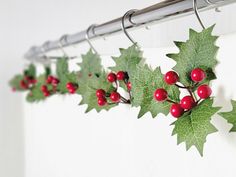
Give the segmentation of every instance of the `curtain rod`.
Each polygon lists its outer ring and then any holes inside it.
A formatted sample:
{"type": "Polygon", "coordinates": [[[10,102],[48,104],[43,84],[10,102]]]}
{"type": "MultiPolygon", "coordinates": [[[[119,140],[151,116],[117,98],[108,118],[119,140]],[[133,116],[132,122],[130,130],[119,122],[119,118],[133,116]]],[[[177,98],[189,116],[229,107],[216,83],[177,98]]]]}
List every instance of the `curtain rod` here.
{"type": "MultiPolygon", "coordinates": [[[[193,0],[166,0],[156,4],[143,9],[139,10],[132,14],[130,20],[126,19],[124,22],[126,30],[128,29],[140,26],[147,24],[161,22],[181,17],[187,15],[193,14],[193,0]]],[[[91,39],[98,37],[109,35],[114,33],[122,31],[121,22],[122,17],[115,19],[110,21],[99,25],[96,25],[93,29],[88,31],[88,36],[86,36],[87,30],[82,31],[71,35],[66,35],[66,38],[61,37],[60,39],[52,41],[46,41],[43,45],[39,46],[34,46],[29,49],[29,51],[23,56],[27,59],[38,59],[44,56],[45,52],[48,52],[57,49],[86,41],[87,37],[91,39]]],[[[222,6],[228,4],[236,2],[236,0],[197,0],[197,6],[200,11],[214,8],[222,6]]]]}

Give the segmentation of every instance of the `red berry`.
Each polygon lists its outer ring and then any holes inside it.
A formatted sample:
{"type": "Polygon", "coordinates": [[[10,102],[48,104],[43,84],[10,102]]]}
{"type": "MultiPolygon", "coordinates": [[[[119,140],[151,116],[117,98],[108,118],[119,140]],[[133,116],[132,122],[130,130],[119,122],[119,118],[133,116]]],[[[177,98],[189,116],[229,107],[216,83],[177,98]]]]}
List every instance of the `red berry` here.
{"type": "Polygon", "coordinates": [[[170,113],[171,113],[173,117],[178,118],[182,116],[184,112],[184,110],[181,106],[180,104],[176,103],[172,104],[172,105],[170,109],[170,113]]]}
{"type": "Polygon", "coordinates": [[[124,80],[126,76],[126,73],[122,71],[118,71],[120,72],[117,72],[116,77],[117,75],[117,80],[124,80]]]}
{"type": "Polygon", "coordinates": [[[196,82],[200,82],[205,79],[206,75],[204,71],[200,68],[196,68],[192,70],[191,75],[191,79],[196,82]]]}
{"type": "Polygon", "coordinates": [[[110,99],[114,102],[119,102],[120,100],[120,94],[117,92],[112,92],[110,95],[110,99]]]}
{"type": "Polygon", "coordinates": [[[157,89],[154,93],[154,98],[158,101],[163,101],[167,99],[168,95],[167,91],[165,89],[161,88],[157,89]]]}
{"type": "Polygon", "coordinates": [[[50,92],[49,91],[45,91],[44,93],[43,91],[44,96],[46,97],[50,96],[50,92]]]}
{"type": "Polygon", "coordinates": [[[187,96],[183,97],[180,103],[181,107],[184,109],[190,110],[191,109],[195,106],[195,102],[193,98],[191,97],[193,96],[187,96]]]}
{"type": "Polygon", "coordinates": [[[31,80],[30,81],[31,84],[36,84],[37,82],[37,80],[35,79],[33,79],[31,80]]]}
{"type": "Polygon", "coordinates": [[[128,82],[127,85],[128,92],[129,91],[131,90],[131,82],[128,82]]]}
{"type": "Polygon", "coordinates": [[[207,85],[202,85],[198,87],[197,92],[198,96],[202,99],[206,99],[207,98],[211,95],[212,91],[210,87],[207,85]]]}
{"type": "Polygon", "coordinates": [[[109,73],[107,77],[107,80],[110,82],[115,82],[117,79],[116,75],[113,73],[109,73]]]}
{"type": "Polygon", "coordinates": [[[176,83],[177,81],[178,83],[179,77],[177,73],[173,71],[170,71],[166,73],[164,77],[164,79],[167,84],[172,85],[176,83]]]}
{"type": "Polygon", "coordinates": [[[96,91],[96,95],[98,98],[105,97],[106,92],[102,89],[99,89],[96,91]]]}
{"type": "Polygon", "coordinates": [[[74,84],[72,82],[68,82],[66,85],[66,88],[69,89],[74,88],[74,84]]]}
{"type": "Polygon", "coordinates": [[[69,88],[68,91],[69,93],[74,94],[76,92],[76,88],[72,87],[74,88],[69,88]]]}
{"type": "Polygon", "coordinates": [[[50,75],[46,78],[48,79],[45,81],[49,84],[51,84],[53,79],[54,79],[54,77],[50,75]]]}
{"type": "Polygon", "coordinates": [[[20,83],[20,87],[23,89],[28,89],[28,84],[23,80],[21,80],[20,83]]]}
{"type": "Polygon", "coordinates": [[[13,86],[12,91],[15,92],[16,90],[15,86],[14,88],[13,86]]]}
{"type": "Polygon", "coordinates": [[[99,106],[104,106],[107,102],[106,98],[102,97],[100,97],[99,99],[98,97],[98,102],[97,102],[99,106]]]}
{"type": "Polygon", "coordinates": [[[51,85],[57,86],[60,81],[58,80],[60,79],[54,78],[53,78],[51,83],[53,84],[51,85]]]}
{"type": "Polygon", "coordinates": [[[44,92],[48,92],[48,89],[46,85],[42,85],[41,87],[41,91],[44,92]]]}

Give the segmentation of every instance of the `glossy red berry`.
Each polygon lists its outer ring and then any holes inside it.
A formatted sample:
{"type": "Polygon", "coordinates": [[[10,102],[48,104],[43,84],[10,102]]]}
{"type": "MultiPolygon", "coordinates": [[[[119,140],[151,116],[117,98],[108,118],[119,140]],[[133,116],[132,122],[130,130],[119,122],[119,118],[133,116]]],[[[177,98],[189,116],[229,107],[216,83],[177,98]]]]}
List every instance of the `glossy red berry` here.
{"type": "Polygon", "coordinates": [[[124,80],[126,76],[126,73],[122,71],[118,71],[120,72],[117,72],[116,77],[117,75],[117,80],[124,80]]]}
{"type": "Polygon", "coordinates": [[[21,80],[20,83],[20,87],[23,89],[28,89],[28,85],[26,81],[25,80],[21,80]]]}
{"type": "Polygon", "coordinates": [[[107,80],[112,83],[113,81],[114,83],[117,79],[116,74],[112,73],[109,73],[107,77],[107,80]]]}
{"type": "Polygon", "coordinates": [[[72,87],[73,88],[69,88],[68,91],[69,93],[74,94],[76,92],[76,88],[72,87]]]}
{"type": "Polygon", "coordinates": [[[50,92],[49,91],[45,91],[44,93],[43,91],[44,96],[46,97],[50,96],[50,92]]]}
{"type": "Polygon", "coordinates": [[[203,70],[200,68],[196,68],[192,70],[191,75],[191,79],[195,82],[200,82],[205,79],[206,75],[204,71],[205,70],[203,70]]]}
{"type": "Polygon", "coordinates": [[[99,89],[96,91],[96,95],[98,98],[105,97],[106,93],[103,89],[99,89]]]}
{"type": "Polygon", "coordinates": [[[74,84],[72,82],[68,82],[66,85],[66,88],[69,89],[74,88],[74,84]]]}
{"type": "Polygon", "coordinates": [[[110,99],[114,102],[119,102],[120,100],[120,94],[117,92],[112,92],[110,95],[110,99]]]}
{"type": "Polygon", "coordinates": [[[197,92],[198,96],[202,99],[206,99],[206,98],[210,97],[210,96],[212,92],[211,88],[207,85],[205,84],[200,86],[199,86],[197,90],[197,92]]]}
{"type": "Polygon", "coordinates": [[[132,90],[131,89],[131,82],[129,82],[126,84],[128,91],[132,90]]]}
{"type": "Polygon", "coordinates": [[[35,79],[33,79],[29,81],[31,84],[36,84],[37,82],[37,80],[35,79]]]}
{"type": "Polygon", "coordinates": [[[53,79],[54,79],[54,77],[50,75],[47,77],[46,83],[49,84],[51,84],[53,79]]]}
{"type": "Polygon", "coordinates": [[[176,103],[172,104],[172,105],[170,109],[170,112],[173,117],[178,118],[182,116],[184,112],[184,109],[182,108],[180,104],[176,103]]]}
{"type": "Polygon", "coordinates": [[[107,101],[106,98],[102,97],[100,97],[99,99],[98,97],[98,102],[97,102],[99,106],[103,106],[106,105],[107,101]]]}
{"type": "Polygon", "coordinates": [[[195,101],[194,100],[192,97],[193,96],[186,96],[182,98],[180,104],[183,109],[187,109],[188,110],[192,109],[195,105],[195,101]]]}
{"type": "Polygon", "coordinates": [[[179,77],[177,73],[173,71],[170,71],[166,73],[164,77],[164,79],[167,84],[172,85],[176,83],[177,81],[178,83],[179,77]]]}
{"type": "Polygon", "coordinates": [[[154,93],[154,98],[158,101],[163,101],[167,99],[168,95],[167,91],[165,89],[161,88],[157,89],[154,93]]]}
{"type": "Polygon", "coordinates": [[[55,86],[57,86],[60,81],[58,80],[60,79],[54,78],[53,77],[51,84],[55,86]]]}
{"type": "Polygon", "coordinates": [[[47,86],[46,85],[42,85],[41,88],[42,93],[43,92],[47,92],[48,90],[47,86]]]}

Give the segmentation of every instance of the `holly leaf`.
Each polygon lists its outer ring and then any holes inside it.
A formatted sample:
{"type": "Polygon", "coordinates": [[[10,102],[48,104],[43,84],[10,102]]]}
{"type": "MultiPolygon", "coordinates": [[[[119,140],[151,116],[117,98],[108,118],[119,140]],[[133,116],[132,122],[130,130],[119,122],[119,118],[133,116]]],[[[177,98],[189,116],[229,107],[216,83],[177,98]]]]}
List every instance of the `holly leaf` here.
{"type": "MultiPolygon", "coordinates": [[[[107,105],[103,106],[99,106],[97,102],[96,91],[98,89],[103,89],[107,92],[109,93],[115,90],[115,89],[111,83],[107,82],[106,77],[107,74],[104,71],[99,74],[95,75],[93,75],[85,79],[80,79],[79,82],[79,88],[77,92],[82,95],[82,101],[81,99],[80,105],[87,104],[88,106],[85,112],[87,113],[88,112],[94,109],[98,112],[99,112],[104,109],[104,110],[108,110],[113,107],[117,105],[115,104],[107,105]]],[[[108,101],[110,101],[109,98],[108,101]]]]}
{"type": "Polygon", "coordinates": [[[130,80],[132,84],[132,91],[131,89],[133,99],[131,100],[132,105],[137,107],[140,106],[140,111],[138,115],[138,118],[142,117],[145,113],[149,112],[151,113],[153,118],[157,116],[160,113],[164,113],[162,114],[166,115],[170,112],[169,111],[171,104],[167,102],[157,102],[153,97],[155,90],[159,88],[165,88],[168,93],[168,97],[172,100],[178,102],[179,100],[179,93],[180,95],[179,89],[175,86],[170,86],[165,83],[163,78],[163,74],[161,72],[160,67],[159,67],[154,70],[153,70],[147,65],[141,66],[143,65],[138,65],[135,70],[132,77],[131,76],[130,80]]]}
{"type": "Polygon", "coordinates": [[[30,64],[28,68],[29,69],[24,70],[24,75],[29,76],[35,78],[36,76],[36,68],[34,64],[30,64]]]}
{"type": "Polygon", "coordinates": [[[175,126],[173,130],[172,135],[178,134],[177,135],[177,144],[184,142],[186,143],[186,150],[190,149],[190,147],[195,146],[199,152],[202,157],[203,155],[203,150],[204,144],[206,141],[207,134],[208,135],[212,133],[217,132],[217,130],[211,123],[211,117],[221,108],[217,107],[212,107],[213,101],[213,99],[207,99],[203,101],[189,112],[186,113],[176,121],[171,124],[175,126]]]}
{"type": "Polygon", "coordinates": [[[190,28],[189,34],[189,38],[190,39],[185,42],[175,42],[175,44],[179,49],[179,53],[173,54],[167,54],[168,57],[171,58],[176,61],[177,64],[174,66],[173,70],[174,70],[179,74],[180,82],[187,86],[193,84],[191,80],[190,75],[191,71],[195,68],[201,68],[206,71],[207,77],[204,81],[204,82],[208,82],[216,78],[214,73],[212,69],[214,69],[217,63],[216,56],[218,49],[218,48],[215,44],[216,41],[218,37],[216,36],[212,36],[212,32],[214,27],[214,25],[198,33],[190,28]]]}
{"type": "Polygon", "coordinates": [[[80,77],[84,77],[87,78],[91,76],[92,75],[96,74],[100,74],[102,69],[101,60],[100,56],[96,54],[93,53],[91,48],[85,55],[82,55],[82,62],[77,64],[80,66],[81,70],[80,71],[80,77]]]}
{"type": "Polygon", "coordinates": [[[60,81],[58,85],[57,86],[57,91],[62,94],[68,93],[68,91],[66,87],[66,84],[69,82],[77,83],[78,77],[77,72],[69,72],[68,66],[68,62],[67,58],[61,58],[59,59],[58,60],[56,65],[56,69],[57,77],[58,77],[60,81]]]}
{"type": "Polygon", "coordinates": [[[9,83],[10,87],[15,89],[19,91],[23,91],[25,90],[21,88],[20,85],[21,80],[25,79],[24,78],[24,76],[20,74],[19,74],[15,76],[13,76],[15,77],[11,79],[9,83]]]}
{"type": "Polygon", "coordinates": [[[142,52],[136,45],[132,45],[132,46],[126,49],[120,49],[120,53],[122,54],[118,57],[112,57],[115,63],[115,66],[113,67],[109,67],[111,70],[115,72],[122,71],[128,72],[128,74],[131,78],[132,76],[132,72],[136,69],[136,65],[140,63],[141,62],[143,58],[142,57],[142,52]]]}
{"type": "MultiPolygon", "coordinates": [[[[128,73],[129,78],[131,78],[134,70],[136,70],[136,65],[140,63],[141,61],[145,61],[144,60],[142,56],[142,51],[135,45],[133,45],[126,49],[120,49],[120,53],[121,53],[119,57],[112,57],[115,63],[115,66],[113,67],[109,67],[110,70],[114,72],[123,71],[128,73]]],[[[119,81],[121,87],[127,90],[127,86],[126,85],[123,81],[119,81]]]]}
{"type": "Polygon", "coordinates": [[[68,67],[68,62],[66,57],[61,57],[63,58],[58,58],[56,65],[56,73],[59,78],[62,78],[65,74],[69,72],[68,67]]]}
{"type": "MultiPolygon", "coordinates": [[[[109,93],[115,89],[111,83],[107,82],[106,76],[107,74],[103,69],[102,65],[101,64],[101,59],[98,55],[93,53],[91,49],[84,55],[82,55],[82,62],[78,64],[81,68],[81,69],[78,74],[79,76],[78,82],[79,88],[77,91],[78,94],[81,94],[82,98],[80,105],[86,104],[88,105],[86,111],[85,110],[86,113],[94,109],[98,112],[99,112],[104,109],[104,110],[108,110],[116,105],[116,104],[101,106],[99,106],[97,102],[96,91],[98,89],[103,89],[107,92],[109,93]]],[[[109,98],[108,101],[110,101],[109,98]]]]}
{"type": "Polygon", "coordinates": [[[231,101],[232,107],[232,111],[228,112],[222,112],[218,113],[219,115],[226,119],[228,123],[232,124],[233,126],[230,130],[230,132],[236,132],[236,101],[232,100],[231,101]]]}
{"type": "Polygon", "coordinates": [[[37,102],[45,99],[45,97],[42,91],[41,92],[41,87],[44,83],[45,84],[46,75],[44,74],[40,75],[37,79],[37,83],[36,84],[27,95],[26,98],[27,101],[30,102],[37,102]]]}

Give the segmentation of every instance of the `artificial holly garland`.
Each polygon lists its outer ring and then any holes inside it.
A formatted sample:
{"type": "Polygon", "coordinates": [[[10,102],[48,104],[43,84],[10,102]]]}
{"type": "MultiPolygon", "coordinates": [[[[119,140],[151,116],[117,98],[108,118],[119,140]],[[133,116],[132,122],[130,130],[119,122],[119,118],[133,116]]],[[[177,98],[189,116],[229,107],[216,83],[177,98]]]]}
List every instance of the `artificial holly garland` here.
{"type": "MultiPolygon", "coordinates": [[[[77,65],[81,68],[76,71],[70,72],[68,68],[68,62],[67,57],[59,58],[56,65],[56,73],[52,74],[50,68],[46,67],[43,74],[36,76],[36,70],[33,64],[21,74],[16,76],[10,81],[10,85],[14,90],[21,91],[28,91],[27,100],[30,102],[35,102],[43,100],[55,94],[79,94],[83,97],[79,105],[87,104],[86,113],[94,109],[98,112],[102,110],[108,110],[120,104],[129,104],[135,107],[141,107],[137,118],[141,117],[149,111],[154,119],[160,113],[166,115],[170,114],[178,120],[172,123],[174,127],[172,135],[177,135],[177,140],[178,144],[185,142],[187,151],[191,146],[195,146],[201,155],[203,155],[203,148],[207,135],[218,131],[211,123],[211,117],[219,111],[220,107],[213,107],[213,98],[211,98],[212,91],[209,85],[210,81],[217,78],[214,73],[214,69],[217,63],[216,56],[218,48],[215,44],[217,37],[211,35],[214,26],[213,26],[199,33],[193,30],[190,30],[189,40],[185,42],[174,42],[179,49],[179,53],[166,55],[177,62],[173,70],[163,74],[160,67],[153,69],[149,66],[145,64],[141,50],[135,45],[125,49],[120,49],[120,57],[112,57],[115,62],[115,66],[109,68],[110,72],[106,71],[101,64],[101,58],[90,50],[84,55],[82,55],[82,62],[77,65]],[[120,92],[120,87],[128,93],[123,96],[120,92]],[[187,93],[183,98],[180,93],[187,93]]],[[[232,100],[233,110],[230,112],[218,113],[234,125],[231,131],[236,131],[236,118],[235,114],[236,106],[236,102],[232,100]]]]}

